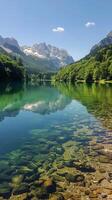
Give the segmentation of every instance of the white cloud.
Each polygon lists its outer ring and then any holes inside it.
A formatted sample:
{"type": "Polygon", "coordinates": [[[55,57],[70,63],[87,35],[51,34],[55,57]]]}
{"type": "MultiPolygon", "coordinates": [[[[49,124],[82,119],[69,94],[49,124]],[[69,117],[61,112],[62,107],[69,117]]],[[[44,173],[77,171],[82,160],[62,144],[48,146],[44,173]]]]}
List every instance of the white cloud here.
{"type": "Polygon", "coordinates": [[[84,25],[88,28],[89,27],[93,27],[97,24],[94,22],[88,22],[84,25]]]}
{"type": "Polygon", "coordinates": [[[55,32],[61,32],[59,33],[64,32],[64,28],[62,27],[55,27],[57,28],[53,28],[52,31],[55,32]]]}

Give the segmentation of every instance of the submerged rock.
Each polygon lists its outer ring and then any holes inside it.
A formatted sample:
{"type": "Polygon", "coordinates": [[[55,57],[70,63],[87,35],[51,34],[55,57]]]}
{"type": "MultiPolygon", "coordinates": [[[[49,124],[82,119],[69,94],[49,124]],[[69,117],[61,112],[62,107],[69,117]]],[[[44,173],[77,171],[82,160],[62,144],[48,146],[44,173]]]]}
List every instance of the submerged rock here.
{"type": "Polygon", "coordinates": [[[33,176],[28,176],[25,178],[25,182],[29,183],[34,182],[34,181],[39,179],[39,174],[38,173],[36,174],[31,175],[33,176]]]}
{"type": "Polygon", "coordinates": [[[60,169],[64,168],[64,163],[62,162],[58,163],[57,164],[57,168],[60,169]]]}
{"type": "Polygon", "coordinates": [[[47,188],[40,187],[42,188],[40,188],[36,191],[36,195],[37,199],[42,199],[40,200],[46,199],[44,200],[48,199],[49,195],[46,189],[47,188]]]}
{"type": "Polygon", "coordinates": [[[100,183],[101,187],[106,189],[112,192],[112,183],[104,179],[101,183],[101,185],[100,183]]]}
{"type": "Polygon", "coordinates": [[[104,163],[111,163],[111,161],[108,157],[104,156],[99,156],[99,162],[104,163]]]}
{"type": "Polygon", "coordinates": [[[101,167],[99,169],[100,174],[101,173],[105,173],[106,171],[107,170],[101,167]]]}
{"type": "Polygon", "coordinates": [[[89,195],[90,193],[90,189],[86,189],[85,191],[85,195],[89,195]]]}
{"type": "Polygon", "coordinates": [[[21,184],[17,186],[13,189],[13,194],[16,195],[28,192],[29,191],[29,187],[28,184],[24,183],[21,184]]]}
{"type": "Polygon", "coordinates": [[[57,174],[55,174],[54,176],[53,174],[53,179],[57,182],[61,182],[65,181],[65,178],[57,174]]]}
{"type": "Polygon", "coordinates": [[[82,172],[87,173],[91,173],[96,171],[97,170],[93,167],[89,165],[83,164],[78,164],[80,165],[75,165],[75,167],[76,169],[81,171],[82,172]]]}
{"type": "Polygon", "coordinates": [[[44,181],[42,180],[38,180],[34,182],[33,185],[37,187],[41,187],[43,185],[44,181]]]}
{"type": "Polygon", "coordinates": [[[23,181],[24,177],[23,175],[14,175],[16,176],[12,177],[12,185],[18,185],[23,181]]]}
{"type": "Polygon", "coordinates": [[[51,174],[55,172],[56,170],[57,172],[57,168],[53,167],[49,170],[49,174],[51,174]]]}
{"type": "Polygon", "coordinates": [[[60,193],[56,193],[52,195],[49,200],[64,200],[64,196],[60,193]]]}
{"type": "Polygon", "coordinates": [[[39,150],[40,153],[44,154],[48,154],[50,150],[50,148],[53,146],[49,144],[45,145],[46,144],[42,145],[44,144],[40,145],[39,150]]]}
{"type": "Polygon", "coordinates": [[[30,167],[24,166],[23,166],[17,171],[21,174],[24,174],[28,176],[29,174],[29,176],[33,175],[34,171],[35,170],[28,168],[30,167]]]}
{"type": "Polygon", "coordinates": [[[108,179],[111,183],[112,181],[112,172],[109,172],[108,175],[108,179]]]}
{"type": "Polygon", "coordinates": [[[75,175],[68,173],[65,175],[66,180],[70,182],[83,182],[85,179],[84,175],[80,174],[75,175]]]}
{"type": "Polygon", "coordinates": [[[62,155],[64,153],[64,149],[61,147],[57,147],[55,150],[56,153],[60,155],[62,155]]]}
{"type": "Polygon", "coordinates": [[[28,200],[29,198],[28,199],[28,194],[26,193],[18,195],[14,196],[16,195],[11,196],[10,200],[28,200]]]}
{"type": "Polygon", "coordinates": [[[43,185],[46,189],[48,193],[51,193],[56,191],[56,184],[52,179],[48,178],[44,183],[43,185]]]}
{"type": "Polygon", "coordinates": [[[62,164],[64,164],[64,166],[69,167],[74,167],[74,163],[73,162],[75,161],[71,160],[68,160],[70,161],[66,161],[62,164]]]}
{"type": "Polygon", "coordinates": [[[7,169],[8,165],[9,167],[9,162],[5,160],[0,160],[0,171],[7,169]]]}
{"type": "Polygon", "coordinates": [[[0,175],[0,180],[1,184],[3,182],[10,182],[11,178],[12,178],[12,174],[8,174],[5,172],[1,172],[0,175]]]}
{"type": "Polygon", "coordinates": [[[0,196],[2,196],[7,199],[8,198],[10,197],[12,189],[9,185],[10,184],[4,183],[0,185],[0,196]]]}
{"type": "Polygon", "coordinates": [[[101,197],[104,199],[105,197],[106,199],[108,195],[105,193],[101,193],[101,197]]]}

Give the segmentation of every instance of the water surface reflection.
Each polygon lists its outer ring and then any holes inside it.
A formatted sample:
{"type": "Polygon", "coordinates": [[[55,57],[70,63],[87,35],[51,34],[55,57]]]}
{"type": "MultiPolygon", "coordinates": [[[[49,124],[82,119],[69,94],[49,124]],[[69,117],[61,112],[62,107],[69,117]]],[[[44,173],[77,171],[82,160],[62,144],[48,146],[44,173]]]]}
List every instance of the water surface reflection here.
{"type": "Polygon", "coordinates": [[[23,199],[74,199],[102,199],[103,193],[110,200],[112,192],[112,133],[111,129],[112,115],[112,87],[108,85],[93,85],[79,84],[74,86],[61,84],[55,87],[50,85],[26,86],[16,86],[16,88],[9,85],[0,91],[0,175],[0,196],[4,199],[12,199],[10,200],[23,199]]]}

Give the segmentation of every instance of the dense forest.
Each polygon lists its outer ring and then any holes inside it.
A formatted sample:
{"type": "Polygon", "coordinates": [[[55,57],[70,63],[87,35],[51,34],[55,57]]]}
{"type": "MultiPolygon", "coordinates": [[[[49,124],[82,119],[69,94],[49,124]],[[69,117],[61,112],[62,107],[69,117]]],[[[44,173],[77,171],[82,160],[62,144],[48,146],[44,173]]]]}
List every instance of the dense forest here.
{"type": "Polygon", "coordinates": [[[100,48],[100,47],[91,52],[91,53],[82,59],[74,63],[63,68],[58,72],[56,76],[53,77],[53,80],[57,81],[61,81],[68,82],[68,81],[73,82],[78,81],[93,82],[103,80],[109,81],[112,80],[112,45],[102,48],[100,48]]]}
{"type": "Polygon", "coordinates": [[[52,76],[56,73],[46,72],[39,72],[37,69],[37,72],[33,73],[31,73],[25,68],[23,60],[20,57],[9,54],[1,48],[0,49],[0,81],[27,81],[34,82],[46,80],[51,80],[51,76],[52,76]]]}
{"type": "Polygon", "coordinates": [[[0,48],[0,81],[12,81],[16,80],[20,81],[24,80],[25,74],[25,72],[21,59],[17,58],[13,56],[11,56],[4,51],[2,51],[4,50],[0,48]]]}

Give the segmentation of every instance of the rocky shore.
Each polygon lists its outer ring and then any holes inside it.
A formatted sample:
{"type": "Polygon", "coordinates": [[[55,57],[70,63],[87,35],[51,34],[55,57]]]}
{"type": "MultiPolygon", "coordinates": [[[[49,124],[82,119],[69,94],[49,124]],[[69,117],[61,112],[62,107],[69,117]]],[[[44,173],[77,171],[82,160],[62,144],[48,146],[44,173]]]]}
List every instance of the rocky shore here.
{"type": "Polygon", "coordinates": [[[51,128],[55,130],[53,133],[46,129],[36,129],[31,131],[31,140],[26,142],[21,148],[14,151],[5,156],[1,157],[0,162],[0,200],[6,200],[4,199],[15,200],[39,200],[37,199],[62,200],[111,200],[112,198],[112,131],[101,127],[96,122],[87,124],[87,122],[83,123],[81,122],[77,127],[70,123],[65,127],[63,124],[63,127],[58,125],[51,128]],[[48,132],[48,134],[44,133],[48,132]]]}

